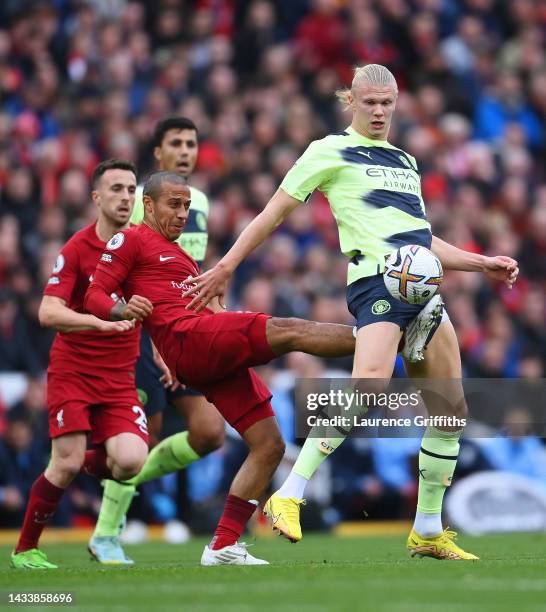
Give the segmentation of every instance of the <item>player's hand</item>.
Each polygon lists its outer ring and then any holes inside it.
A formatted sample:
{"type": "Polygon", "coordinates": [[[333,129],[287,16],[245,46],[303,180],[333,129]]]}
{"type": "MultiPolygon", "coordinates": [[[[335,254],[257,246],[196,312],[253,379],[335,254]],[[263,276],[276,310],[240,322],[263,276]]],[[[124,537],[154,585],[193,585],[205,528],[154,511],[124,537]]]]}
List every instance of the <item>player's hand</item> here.
{"type": "Polygon", "coordinates": [[[195,285],[183,293],[183,297],[188,297],[193,296],[193,299],[186,305],[186,309],[195,309],[196,313],[202,311],[214,297],[218,297],[218,302],[225,311],[224,297],[226,293],[230,273],[222,263],[219,263],[210,270],[196,277],[188,277],[185,282],[195,285]]]}
{"type": "Polygon", "coordinates": [[[153,309],[153,305],[147,298],[137,295],[133,295],[124,307],[122,311],[122,315],[124,319],[134,319],[142,322],[146,317],[150,315],[153,309]]]}
{"type": "Polygon", "coordinates": [[[489,279],[497,281],[504,282],[507,287],[511,289],[517,279],[519,272],[518,262],[510,257],[506,256],[496,256],[492,257],[485,257],[484,264],[484,272],[489,279]]]}
{"type": "Polygon", "coordinates": [[[96,329],[101,332],[118,332],[120,333],[132,330],[135,326],[135,320],[109,321],[105,321],[97,318],[96,325],[96,329]]]}
{"type": "Polygon", "coordinates": [[[165,389],[167,389],[171,391],[175,391],[180,388],[185,388],[185,386],[180,383],[172,374],[169,370],[161,376],[159,380],[163,385],[165,389]]]}

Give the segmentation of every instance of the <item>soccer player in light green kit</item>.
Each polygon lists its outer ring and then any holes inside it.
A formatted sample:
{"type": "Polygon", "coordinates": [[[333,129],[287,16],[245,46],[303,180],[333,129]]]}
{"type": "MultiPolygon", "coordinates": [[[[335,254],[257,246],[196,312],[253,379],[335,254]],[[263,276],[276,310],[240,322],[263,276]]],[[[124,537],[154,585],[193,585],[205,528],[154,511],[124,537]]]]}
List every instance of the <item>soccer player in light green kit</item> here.
{"type": "MultiPolygon", "coordinates": [[[[142,330],[141,353],[136,370],[136,383],[146,412],[152,449],[140,473],[128,482],[105,481],[102,505],[94,533],[89,543],[89,551],[96,560],[105,564],[132,564],[132,560],[127,557],[119,541],[119,527],[126,515],[137,486],[164,475],[184,468],[222,445],[224,434],[224,422],[217,410],[199,393],[190,389],[173,388],[174,382],[165,365],[160,371],[153,361],[162,361],[160,357],[152,354],[153,348],[150,337],[142,330]],[[162,424],[162,412],[168,402],[174,405],[178,412],[184,416],[188,430],[173,435],[159,442],[162,424]],[[165,383],[165,390],[159,378],[165,383]]],[[[159,122],[155,129],[153,139],[154,153],[159,169],[177,172],[186,178],[190,176],[196,164],[198,151],[198,135],[196,126],[190,119],[183,117],[169,117],[159,122]]],[[[201,265],[205,257],[208,239],[207,227],[209,208],[207,197],[198,189],[191,187],[191,207],[184,231],[176,242],[201,265]]],[[[144,214],[141,185],[136,191],[135,204],[131,218],[132,223],[141,224],[144,214]]]]}
{"type": "MultiPolygon", "coordinates": [[[[223,299],[229,277],[242,260],[277,228],[290,212],[308,199],[315,189],[322,191],[328,199],[339,229],[341,249],[349,259],[347,300],[349,309],[356,318],[358,328],[352,378],[390,380],[401,338],[406,331],[406,346],[403,352],[409,375],[418,378],[461,379],[461,363],[456,335],[438,295],[425,306],[403,304],[390,296],[383,283],[384,257],[401,245],[416,244],[430,248],[440,259],[444,269],[482,272],[490,278],[512,286],[518,275],[517,261],[505,256],[488,257],[463,251],[432,235],[425,213],[416,161],[412,156],[390,144],[387,139],[398,94],[396,79],[385,66],[371,64],[356,69],[351,87],[336,94],[353,113],[351,125],[341,134],[334,134],[312,143],[287,174],[280,187],[262,212],[245,228],[232,248],[214,268],[195,279],[196,287],[186,293],[195,297],[187,307],[203,308],[215,295],[223,299]]],[[[419,490],[416,520],[406,544],[412,555],[424,555],[442,559],[477,559],[457,546],[452,532],[443,529],[441,518],[443,497],[456,466],[461,432],[429,428],[425,432],[419,457],[419,490]]],[[[310,437],[306,441],[291,473],[281,488],[266,503],[264,510],[280,533],[294,542],[301,539],[299,512],[307,482],[323,460],[343,441],[343,437],[320,440],[310,437]]],[[[463,400],[462,385],[458,384],[458,392],[463,400]]]]}

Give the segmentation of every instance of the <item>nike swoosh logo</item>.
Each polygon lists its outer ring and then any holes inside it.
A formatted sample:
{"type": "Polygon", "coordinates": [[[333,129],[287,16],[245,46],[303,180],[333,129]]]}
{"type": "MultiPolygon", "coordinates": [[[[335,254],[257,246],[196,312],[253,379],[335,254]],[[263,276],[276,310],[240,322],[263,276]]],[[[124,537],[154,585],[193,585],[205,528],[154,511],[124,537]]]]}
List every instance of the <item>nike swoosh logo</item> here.
{"type": "Polygon", "coordinates": [[[171,256],[165,257],[161,255],[160,254],[159,258],[161,262],[167,261],[175,258],[175,256],[171,256]]]}

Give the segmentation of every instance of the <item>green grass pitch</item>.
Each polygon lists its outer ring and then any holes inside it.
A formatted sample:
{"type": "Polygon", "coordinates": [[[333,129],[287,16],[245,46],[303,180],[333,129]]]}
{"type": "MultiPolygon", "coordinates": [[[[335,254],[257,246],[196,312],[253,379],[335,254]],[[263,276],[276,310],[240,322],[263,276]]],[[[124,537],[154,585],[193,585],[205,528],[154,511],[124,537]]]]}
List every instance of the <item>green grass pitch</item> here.
{"type": "Polygon", "coordinates": [[[308,612],[322,610],[357,612],[364,610],[379,612],[494,611],[543,612],[546,608],[546,534],[510,534],[477,538],[461,537],[459,543],[482,558],[477,562],[443,562],[430,559],[411,559],[405,552],[405,538],[398,536],[343,538],[325,535],[307,535],[301,543],[294,545],[278,538],[257,541],[251,552],[270,561],[269,567],[223,567],[201,568],[198,564],[205,540],[198,538],[183,546],[155,543],[127,547],[127,551],[137,564],[131,568],[106,568],[90,561],[83,544],[44,545],[50,560],[60,565],[62,570],[42,572],[15,571],[8,567],[9,547],[1,545],[0,584],[0,609],[37,610],[62,609],[56,605],[26,607],[7,604],[7,592],[39,590],[74,592],[76,604],[63,609],[118,612],[141,610],[156,612],[171,610],[250,612],[267,610],[308,612]]]}

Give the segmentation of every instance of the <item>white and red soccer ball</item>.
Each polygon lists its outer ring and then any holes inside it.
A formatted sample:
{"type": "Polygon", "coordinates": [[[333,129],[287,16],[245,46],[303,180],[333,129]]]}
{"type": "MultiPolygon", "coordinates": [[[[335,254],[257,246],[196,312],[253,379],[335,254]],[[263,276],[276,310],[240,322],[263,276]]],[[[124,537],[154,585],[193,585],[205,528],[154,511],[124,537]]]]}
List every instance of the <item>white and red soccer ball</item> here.
{"type": "Polygon", "coordinates": [[[443,279],[443,270],[439,259],[428,249],[422,246],[414,245],[405,245],[392,253],[386,260],[386,267],[383,275],[385,284],[390,294],[395,298],[405,303],[412,304],[423,304],[427,302],[439,291],[439,287],[443,279]]]}

